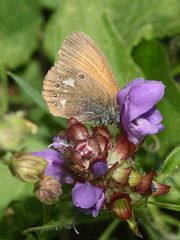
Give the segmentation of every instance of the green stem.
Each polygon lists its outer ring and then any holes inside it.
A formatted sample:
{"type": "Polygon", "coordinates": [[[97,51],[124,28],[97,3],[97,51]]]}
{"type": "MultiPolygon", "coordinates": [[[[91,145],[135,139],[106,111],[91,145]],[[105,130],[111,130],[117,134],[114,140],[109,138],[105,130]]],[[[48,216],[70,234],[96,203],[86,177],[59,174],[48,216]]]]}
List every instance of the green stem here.
{"type": "Polygon", "coordinates": [[[3,66],[0,66],[0,78],[1,82],[0,80],[1,84],[0,96],[1,108],[1,114],[5,114],[8,110],[8,104],[9,106],[8,99],[8,88],[7,75],[5,70],[3,66]]]}
{"type": "Polygon", "coordinates": [[[43,224],[46,224],[49,220],[50,210],[50,206],[44,204],[43,207],[43,224]]]}
{"type": "MultiPolygon", "coordinates": [[[[47,222],[48,224],[50,213],[50,206],[44,205],[43,205],[43,224],[44,226],[47,222]]],[[[48,240],[48,232],[46,231],[42,233],[39,233],[38,236],[38,240],[48,240]]]]}
{"type": "Polygon", "coordinates": [[[121,223],[119,219],[114,219],[112,222],[107,228],[98,240],[107,240],[111,237],[110,236],[117,226],[121,223]]]}
{"type": "Polygon", "coordinates": [[[149,201],[146,203],[151,204],[161,207],[162,208],[163,208],[175,211],[180,211],[180,205],[165,203],[161,202],[149,201]]]}

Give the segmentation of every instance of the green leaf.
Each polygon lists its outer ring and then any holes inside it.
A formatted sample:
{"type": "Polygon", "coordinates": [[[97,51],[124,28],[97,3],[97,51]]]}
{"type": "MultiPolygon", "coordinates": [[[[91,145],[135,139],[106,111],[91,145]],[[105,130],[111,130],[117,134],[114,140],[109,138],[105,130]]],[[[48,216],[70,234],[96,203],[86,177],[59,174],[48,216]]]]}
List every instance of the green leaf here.
{"type": "Polygon", "coordinates": [[[58,8],[61,3],[61,0],[50,0],[52,1],[46,0],[39,0],[41,5],[43,5],[41,6],[49,9],[54,9],[54,10],[58,8]]]}
{"type": "Polygon", "coordinates": [[[164,181],[169,177],[173,177],[178,171],[180,174],[180,147],[178,147],[174,149],[168,156],[165,161],[161,170],[159,174],[161,174],[158,177],[158,181],[164,181]]]}
{"type": "Polygon", "coordinates": [[[0,64],[5,65],[9,68],[14,68],[19,66],[25,63],[30,57],[33,52],[37,47],[38,41],[38,36],[41,23],[41,16],[38,1],[34,0],[15,0],[9,1],[5,0],[1,0],[0,3],[0,49],[1,55],[0,60],[0,64]]]}
{"type": "MultiPolygon", "coordinates": [[[[44,102],[40,93],[27,82],[23,79],[16,75],[10,72],[8,72],[8,75],[20,85],[20,86],[29,97],[40,107],[43,111],[48,112],[48,110],[44,102]]],[[[66,120],[64,119],[54,118],[55,121],[58,122],[61,127],[64,128],[66,127],[66,120]]],[[[28,99],[27,100],[28,102],[28,99]]]]}
{"type": "Polygon", "coordinates": [[[63,229],[70,229],[74,227],[75,225],[79,225],[87,223],[93,223],[99,221],[107,220],[112,218],[112,215],[108,214],[107,213],[107,212],[102,213],[101,212],[97,218],[93,218],[92,216],[88,216],[83,214],[77,216],[77,213],[71,210],[71,213],[69,213],[63,216],[61,213],[61,215],[57,220],[53,220],[41,226],[35,227],[30,228],[24,231],[25,233],[34,232],[38,232],[42,233],[51,231],[55,231],[63,229]],[[76,215],[76,219],[75,217],[76,215]]]}
{"type": "Polygon", "coordinates": [[[168,58],[164,47],[161,43],[156,40],[150,41],[144,41],[136,47],[133,52],[133,56],[135,61],[139,66],[142,70],[147,79],[154,79],[162,81],[166,86],[165,90],[165,94],[162,100],[158,106],[163,116],[163,124],[165,125],[165,129],[160,133],[156,136],[160,139],[160,149],[158,153],[161,157],[170,149],[179,143],[180,143],[180,128],[177,126],[180,126],[180,120],[179,101],[180,93],[179,89],[173,80],[170,72],[168,58]]]}
{"type": "Polygon", "coordinates": [[[148,201],[148,204],[152,204],[162,208],[171,210],[180,212],[180,205],[176,204],[164,203],[165,202],[152,201],[148,201]]]}
{"type": "Polygon", "coordinates": [[[3,208],[7,206],[11,201],[21,199],[26,197],[32,195],[33,189],[33,185],[28,183],[24,183],[18,180],[14,177],[11,174],[7,166],[6,166],[1,163],[0,164],[0,174],[1,178],[0,185],[1,192],[0,205],[0,216],[1,216],[3,212],[3,208]]]}
{"type": "Polygon", "coordinates": [[[37,126],[24,118],[24,115],[22,111],[18,111],[14,113],[10,113],[5,115],[0,118],[0,147],[1,149],[16,150],[14,151],[20,150],[24,147],[26,147],[28,139],[32,136],[33,133],[37,132],[37,126]]]}
{"type": "Polygon", "coordinates": [[[129,50],[131,50],[133,46],[137,45],[142,39],[147,39],[149,40],[155,38],[155,37],[162,38],[166,36],[170,36],[176,33],[180,32],[180,23],[179,19],[180,9],[180,0],[168,0],[170,1],[164,0],[159,1],[157,0],[148,0],[144,1],[140,0],[132,1],[130,2],[126,0],[120,0],[122,1],[115,0],[117,1],[110,1],[111,6],[112,8],[110,12],[112,18],[114,22],[126,43],[129,50]]]}
{"type": "MultiPolygon", "coordinates": [[[[30,98],[34,100],[39,107],[46,111],[47,111],[47,109],[41,95],[40,94],[40,93],[27,82],[23,79],[16,75],[10,72],[8,72],[8,74],[14,81],[20,85],[20,86],[30,98]]],[[[27,101],[28,103],[28,99],[27,97],[27,101]]]]}
{"type": "Polygon", "coordinates": [[[50,58],[54,60],[57,56],[57,52],[66,36],[70,33],[74,31],[83,31],[90,35],[105,53],[108,59],[121,86],[123,86],[128,79],[131,79],[142,74],[141,70],[135,64],[128,52],[125,44],[120,34],[116,30],[106,14],[107,10],[107,5],[106,1],[86,0],[82,1],[76,0],[62,0],[59,9],[54,14],[48,23],[46,28],[44,46],[47,54],[50,58]],[[98,8],[98,11],[94,10],[98,8]]]}

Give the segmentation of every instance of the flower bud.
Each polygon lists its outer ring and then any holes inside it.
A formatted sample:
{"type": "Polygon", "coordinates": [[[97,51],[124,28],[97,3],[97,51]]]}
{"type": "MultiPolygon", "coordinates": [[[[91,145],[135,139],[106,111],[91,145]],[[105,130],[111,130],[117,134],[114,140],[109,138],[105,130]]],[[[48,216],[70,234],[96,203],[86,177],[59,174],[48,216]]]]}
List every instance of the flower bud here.
{"type": "Polygon", "coordinates": [[[17,153],[14,158],[10,164],[10,168],[13,174],[18,178],[23,181],[28,182],[34,182],[38,181],[40,176],[44,171],[46,166],[47,166],[47,162],[41,157],[35,156],[31,154],[25,153],[17,153]]]}
{"type": "Polygon", "coordinates": [[[139,172],[133,169],[130,174],[128,178],[128,182],[130,186],[131,187],[135,187],[140,184],[141,181],[143,177],[139,172]]]}
{"type": "Polygon", "coordinates": [[[132,214],[131,198],[130,198],[128,194],[124,193],[120,193],[118,194],[113,196],[110,202],[109,204],[108,202],[108,208],[117,215],[117,217],[121,219],[122,220],[126,220],[130,218],[132,214]]]}
{"type": "Polygon", "coordinates": [[[97,136],[95,135],[99,134],[105,137],[106,137],[109,142],[110,146],[112,144],[111,141],[111,134],[107,128],[108,127],[102,126],[95,126],[97,127],[93,128],[92,136],[97,136]]]}
{"type": "Polygon", "coordinates": [[[152,195],[156,196],[165,194],[169,192],[170,188],[170,186],[163,184],[153,181],[151,185],[152,193],[152,195]]]}
{"type": "Polygon", "coordinates": [[[102,158],[107,158],[109,145],[109,139],[106,137],[100,134],[96,134],[94,137],[94,139],[96,146],[99,146],[99,152],[100,150],[99,154],[99,157],[102,158]]]}
{"type": "Polygon", "coordinates": [[[74,124],[79,123],[79,121],[78,120],[74,118],[70,118],[67,123],[67,128],[68,128],[74,124]]]}
{"type": "Polygon", "coordinates": [[[112,176],[113,179],[117,182],[121,184],[122,186],[126,184],[128,180],[129,174],[130,174],[132,169],[131,167],[127,167],[125,168],[121,166],[117,168],[114,172],[112,176]]]}
{"type": "Polygon", "coordinates": [[[34,189],[35,194],[39,200],[45,204],[50,205],[56,203],[58,200],[60,195],[62,195],[62,192],[61,185],[57,180],[50,176],[43,176],[43,177],[40,181],[35,184],[35,188],[34,189]]]}
{"type": "Polygon", "coordinates": [[[150,195],[152,193],[151,186],[152,180],[155,175],[156,175],[154,171],[151,171],[151,172],[143,177],[141,182],[140,183],[136,188],[136,191],[141,195],[146,195],[146,194],[150,195]]]}
{"type": "Polygon", "coordinates": [[[62,153],[69,147],[69,145],[67,141],[66,135],[64,133],[60,133],[54,137],[53,140],[52,144],[51,144],[48,146],[62,153]]]}
{"type": "Polygon", "coordinates": [[[64,152],[63,157],[64,159],[70,163],[71,163],[72,167],[71,165],[72,168],[77,170],[80,171],[84,171],[85,169],[85,165],[84,167],[82,156],[77,152],[73,150],[75,149],[69,148],[68,150],[64,152]]]}
{"type": "Polygon", "coordinates": [[[76,120],[76,122],[72,123],[68,128],[66,132],[67,138],[69,141],[76,142],[80,140],[84,140],[87,139],[88,135],[88,131],[86,127],[81,123],[76,120]]]}
{"type": "Polygon", "coordinates": [[[136,146],[131,142],[130,142],[124,134],[121,134],[116,143],[114,148],[110,154],[109,153],[108,162],[109,164],[113,164],[122,160],[126,160],[127,159],[134,154],[136,150],[136,146]]]}
{"type": "Polygon", "coordinates": [[[127,221],[130,228],[133,233],[139,237],[143,238],[138,228],[137,223],[133,215],[132,213],[132,215],[127,221]]]}
{"type": "Polygon", "coordinates": [[[84,158],[88,158],[90,157],[93,150],[89,145],[87,140],[79,140],[75,146],[74,149],[78,152],[79,152],[82,157],[84,158]]]}

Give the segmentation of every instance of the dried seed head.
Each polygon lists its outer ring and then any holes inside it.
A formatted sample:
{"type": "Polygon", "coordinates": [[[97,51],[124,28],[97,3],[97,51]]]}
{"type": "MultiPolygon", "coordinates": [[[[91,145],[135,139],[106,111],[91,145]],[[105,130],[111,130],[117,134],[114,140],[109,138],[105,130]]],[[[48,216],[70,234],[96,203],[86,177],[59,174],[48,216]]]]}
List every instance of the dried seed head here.
{"type": "Polygon", "coordinates": [[[50,176],[43,176],[43,177],[39,182],[35,184],[35,188],[34,189],[35,194],[39,200],[45,204],[50,205],[56,203],[58,200],[60,195],[62,195],[62,192],[61,185],[57,180],[50,176]]]}

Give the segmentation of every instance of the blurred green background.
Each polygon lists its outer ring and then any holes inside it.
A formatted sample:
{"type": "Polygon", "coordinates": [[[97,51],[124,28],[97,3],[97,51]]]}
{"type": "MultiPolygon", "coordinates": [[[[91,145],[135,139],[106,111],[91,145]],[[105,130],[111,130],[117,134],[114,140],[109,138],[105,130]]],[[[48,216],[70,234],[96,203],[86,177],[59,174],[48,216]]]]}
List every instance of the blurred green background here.
{"type": "MultiPolygon", "coordinates": [[[[65,37],[73,31],[83,31],[92,37],[104,52],[110,63],[121,88],[129,81],[138,77],[160,80],[166,85],[165,97],[158,106],[164,117],[165,130],[156,136],[148,137],[143,147],[138,153],[139,162],[142,168],[147,171],[153,169],[159,172],[166,157],[180,142],[180,0],[62,0],[0,0],[0,145],[1,155],[4,151],[25,149],[29,151],[36,151],[44,149],[50,144],[53,135],[66,126],[66,121],[49,114],[41,95],[43,79],[48,70],[52,65],[57,56],[57,51],[65,37]]],[[[0,240],[9,239],[45,239],[48,233],[49,239],[97,239],[101,240],[132,239],[138,239],[128,229],[126,223],[121,223],[111,217],[106,218],[100,217],[98,223],[91,218],[83,219],[84,224],[79,226],[80,235],[77,235],[71,227],[73,216],[67,217],[70,213],[71,205],[67,200],[61,201],[57,207],[52,209],[51,222],[47,228],[50,232],[44,234],[44,228],[40,231],[21,233],[25,229],[42,225],[43,206],[33,196],[33,184],[24,184],[11,175],[8,169],[4,164],[0,163],[0,240]]],[[[145,239],[160,240],[180,239],[178,211],[167,210],[151,205],[146,209],[142,210],[141,216],[137,218],[140,229],[145,239]]],[[[159,202],[180,204],[180,174],[174,174],[172,170],[169,180],[173,190],[164,197],[159,198],[159,202]]],[[[178,168],[180,163],[180,151],[176,151],[176,162],[171,165],[178,168]]]]}

